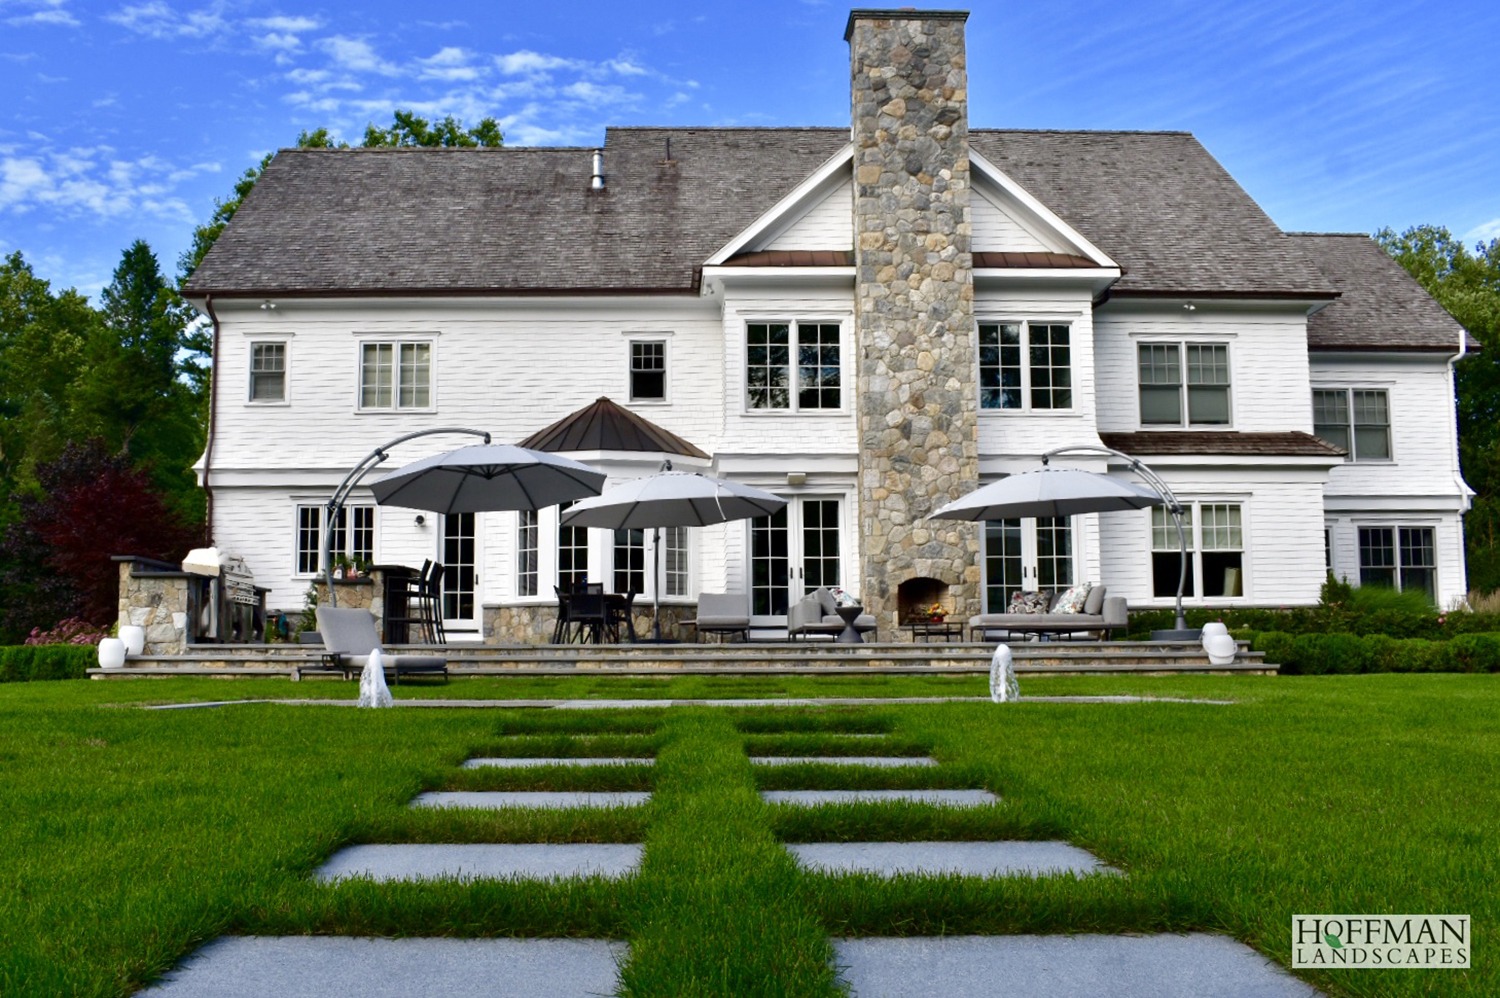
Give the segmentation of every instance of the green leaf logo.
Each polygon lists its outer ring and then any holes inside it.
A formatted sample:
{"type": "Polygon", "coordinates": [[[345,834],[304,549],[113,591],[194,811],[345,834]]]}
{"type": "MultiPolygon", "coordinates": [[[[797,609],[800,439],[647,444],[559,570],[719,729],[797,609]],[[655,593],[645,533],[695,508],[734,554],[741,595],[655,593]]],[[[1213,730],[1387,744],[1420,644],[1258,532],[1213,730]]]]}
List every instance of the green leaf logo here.
{"type": "Polygon", "coordinates": [[[1343,949],[1342,945],[1338,937],[1331,933],[1325,933],[1324,938],[1328,945],[1334,949],[1343,949]]]}

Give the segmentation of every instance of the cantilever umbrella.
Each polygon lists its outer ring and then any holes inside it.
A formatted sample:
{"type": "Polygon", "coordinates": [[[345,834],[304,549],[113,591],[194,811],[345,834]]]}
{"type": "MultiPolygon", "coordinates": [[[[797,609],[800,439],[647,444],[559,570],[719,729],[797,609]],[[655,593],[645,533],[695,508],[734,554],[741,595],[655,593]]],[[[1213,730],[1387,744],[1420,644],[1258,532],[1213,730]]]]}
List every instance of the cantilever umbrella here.
{"type": "Polygon", "coordinates": [[[657,531],[653,544],[654,598],[653,602],[654,638],[660,641],[659,601],[660,587],[659,532],[661,527],[708,525],[772,514],[787,505],[787,500],[767,492],[730,481],[694,473],[665,470],[658,474],[618,485],[595,497],[579,501],[562,514],[561,521],[564,525],[616,529],[653,529],[657,531]]]}
{"type": "Polygon", "coordinates": [[[1110,475],[1074,469],[1044,468],[1011,475],[982,487],[934,511],[928,517],[959,520],[994,520],[1022,517],[1052,517],[1104,511],[1137,509],[1164,504],[1165,500],[1153,490],[1110,475]]]}
{"type": "Polygon", "coordinates": [[[600,493],[606,476],[583,463],[555,454],[507,444],[484,444],[463,447],[417,461],[395,470],[369,486],[378,504],[445,513],[457,513],[508,510],[533,510],[600,493]]]}

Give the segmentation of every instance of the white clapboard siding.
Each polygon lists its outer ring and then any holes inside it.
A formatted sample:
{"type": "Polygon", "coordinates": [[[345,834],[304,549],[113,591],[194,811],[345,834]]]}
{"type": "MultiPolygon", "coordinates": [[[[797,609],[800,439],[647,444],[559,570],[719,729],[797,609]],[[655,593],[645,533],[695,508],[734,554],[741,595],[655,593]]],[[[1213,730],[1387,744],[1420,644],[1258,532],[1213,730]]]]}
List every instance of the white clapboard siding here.
{"type": "Polygon", "coordinates": [[[761,248],[769,250],[853,250],[853,196],[851,183],[846,181],[761,248]]]}
{"type": "Polygon", "coordinates": [[[1045,252],[1054,249],[1018,221],[999,204],[989,198],[981,188],[976,187],[971,191],[970,210],[972,233],[972,247],[975,252],[1045,252]]]}

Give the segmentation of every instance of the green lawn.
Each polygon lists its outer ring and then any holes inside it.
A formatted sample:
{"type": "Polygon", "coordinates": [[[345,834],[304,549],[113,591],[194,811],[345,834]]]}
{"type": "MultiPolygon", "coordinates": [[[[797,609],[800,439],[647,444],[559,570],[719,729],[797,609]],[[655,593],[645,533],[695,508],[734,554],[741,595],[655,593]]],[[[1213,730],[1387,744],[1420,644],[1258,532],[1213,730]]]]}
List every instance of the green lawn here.
{"type": "MultiPolygon", "coordinates": [[[[1500,676],[1378,676],[1022,679],[1023,694],[1129,693],[1234,699],[1236,704],[953,704],[852,707],[554,711],[464,709],[375,711],[269,704],[145,712],[132,704],[240,698],[351,698],[352,683],[284,680],[60,682],[0,685],[0,995],[125,995],[221,932],[612,936],[632,941],[625,988],[633,995],[837,995],[827,945],[830,935],[1201,929],[1226,932],[1287,963],[1292,913],[1470,913],[1474,970],[1302,972],[1331,995],[1499,994],[1500,854],[1500,676]],[[644,841],[642,874],[622,882],[314,886],[307,875],[340,845],[359,841],[644,841]],[[779,841],[1065,837],[1127,872],[1128,876],[1007,880],[807,876],[792,864],[779,841]],[[1001,806],[963,815],[922,807],[845,806],[806,812],[761,804],[758,788],[853,785],[854,775],[819,766],[782,772],[749,765],[744,753],[865,752],[842,732],[889,731],[900,753],[932,752],[943,766],[860,775],[859,786],[984,786],[1003,796],[1001,806]],[[405,805],[421,789],[536,789],[654,789],[647,808],[546,814],[416,812],[405,805]],[[655,768],[459,771],[470,754],[655,754],[655,768]]],[[[490,698],[981,695],[982,677],[469,679],[442,686],[401,687],[396,695],[490,698]]]]}

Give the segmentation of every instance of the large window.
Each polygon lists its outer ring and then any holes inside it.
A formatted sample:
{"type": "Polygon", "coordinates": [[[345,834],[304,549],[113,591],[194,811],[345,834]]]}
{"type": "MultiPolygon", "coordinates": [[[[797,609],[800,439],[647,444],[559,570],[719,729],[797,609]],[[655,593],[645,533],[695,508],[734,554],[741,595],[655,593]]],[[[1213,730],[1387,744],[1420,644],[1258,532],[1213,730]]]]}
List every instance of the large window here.
{"type": "Polygon", "coordinates": [[[1436,598],[1436,576],[1434,534],[1431,527],[1408,527],[1381,526],[1358,528],[1361,585],[1380,585],[1404,591],[1413,590],[1425,592],[1431,600],[1436,598]]]}
{"type": "MultiPolygon", "coordinates": [[[[374,506],[347,505],[340,509],[330,539],[330,555],[336,559],[341,555],[352,560],[372,561],[374,557],[374,506]]],[[[296,513],[296,574],[306,576],[317,575],[321,570],[321,534],[326,518],[324,505],[298,505],[296,513]]]]}
{"type": "Polygon", "coordinates": [[[287,345],[283,342],[257,342],[251,344],[249,402],[282,402],[286,400],[286,377],[287,345]]]}
{"type": "Polygon", "coordinates": [[[630,372],[629,397],[631,401],[664,401],[666,397],[666,342],[657,340],[649,341],[630,341],[630,372]]]}
{"type": "Polygon", "coordinates": [[[638,528],[628,529],[618,529],[614,531],[614,558],[613,593],[643,593],[646,587],[645,580],[646,551],[645,530],[638,528]]]}
{"type": "MultiPolygon", "coordinates": [[[[589,568],[588,563],[588,528],[558,524],[558,552],[557,559],[558,579],[557,586],[566,593],[587,581],[589,568]]],[[[569,502],[559,506],[559,514],[565,511],[573,504],[569,502]]]]}
{"type": "Polygon", "coordinates": [[[661,533],[664,559],[663,569],[664,597],[686,597],[689,592],[689,569],[688,528],[679,526],[664,528],[661,533]]]}
{"type": "Polygon", "coordinates": [[[1230,371],[1227,345],[1198,343],[1143,343],[1138,345],[1138,374],[1140,397],[1140,418],[1143,425],[1226,425],[1230,423],[1230,371]]]}
{"type": "Polygon", "coordinates": [[[538,513],[533,510],[523,510],[518,513],[517,553],[517,596],[526,597],[538,595],[539,579],[538,561],[539,551],[538,513]]]}
{"type": "Polygon", "coordinates": [[[1072,407],[1071,362],[1068,324],[1015,322],[1011,323],[980,323],[979,328],[980,406],[984,409],[1068,409],[1072,407]]]}
{"type": "MultiPolygon", "coordinates": [[[[1183,597],[1230,598],[1244,596],[1243,561],[1244,543],[1241,505],[1233,503],[1190,503],[1183,507],[1183,528],[1188,551],[1187,576],[1183,589],[1183,597]]],[[[1152,508],[1152,548],[1153,596],[1175,598],[1181,569],[1180,547],[1175,521],[1162,506],[1152,508]]]]}
{"type": "Polygon", "coordinates": [[[431,344],[427,342],[392,341],[388,342],[368,342],[361,345],[360,388],[360,408],[365,409],[424,409],[432,406],[431,375],[431,344]]]}
{"type": "Polygon", "coordinates": [[[1340,388],[1336,389],[1315,389],[1313,393],[1314,431],[1317,436],[1347,452],[1347,461],[1382,461],[1391,459],[1389,394],[1384,390],[1340,388]]]}
{"type": "Polygon", "coordinates": [[[840,327],[838,323],[784,322],[747,324],[747,406],[753,410],[820,410],[839,409],[842,404],[841,386],[840,327]]]}

